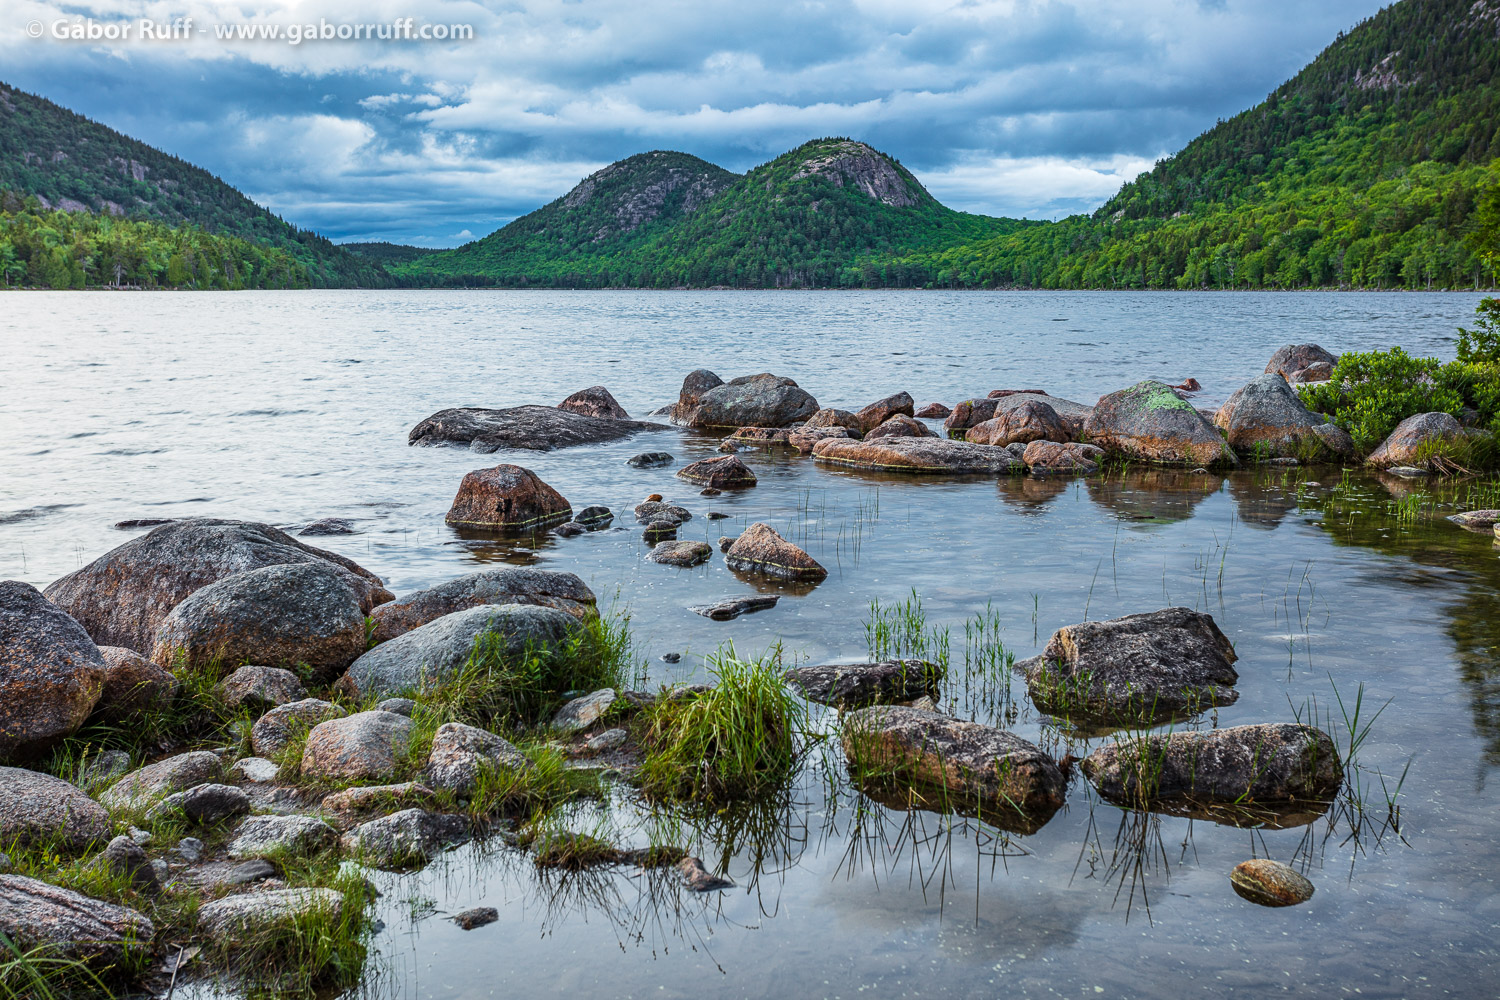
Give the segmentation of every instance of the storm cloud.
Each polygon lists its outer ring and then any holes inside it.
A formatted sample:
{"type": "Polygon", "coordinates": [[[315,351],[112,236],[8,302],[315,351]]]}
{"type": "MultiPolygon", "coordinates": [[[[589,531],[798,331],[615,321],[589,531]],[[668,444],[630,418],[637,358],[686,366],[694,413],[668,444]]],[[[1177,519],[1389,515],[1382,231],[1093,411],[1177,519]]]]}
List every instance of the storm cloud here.
{"type": "Polygon", "coordinates": [[[549,2],[273,0],[252,5],[105,0],[59,3],[13,0],[0,20],[0,60],[7,83],[43,96],[214,172],[290,221],[340,240],[379,239],[443,247],[482,235],[562,194],[584,175],[615,159],[650,149],[677,149],[741,172],[810,138],[839,134],[860,138],[902,160],[944,204],[983,214],[1050,218],[1094,208],[1135,175],[1221,119],[1256,103],[1349,27],[1380,9],[1379,0],[1144,0],[960,2],[810,0],[748,3],[588,0],[549,2]],[[469,40],[225,40],[216,36],[241,24],[285,31],[295,25],[402,25],[409,17],[413,28],[467,26],[469,40]],[[143,18],[161,25],[191,17],[186,38],[71,41],[52,36],[84,19],[136,28],[143,18]]]}

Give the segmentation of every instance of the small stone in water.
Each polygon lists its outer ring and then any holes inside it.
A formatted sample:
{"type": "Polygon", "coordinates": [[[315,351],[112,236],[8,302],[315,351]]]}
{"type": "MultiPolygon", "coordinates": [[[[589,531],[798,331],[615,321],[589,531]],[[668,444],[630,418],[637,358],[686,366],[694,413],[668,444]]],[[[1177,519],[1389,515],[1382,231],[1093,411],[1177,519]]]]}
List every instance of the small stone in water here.
{"type": "Polygon", "coordinates": [[[672,663],[680,662],[681,658],[681,654],[677,652],[669,652],[662,655],[660,658],[663,662],[672,663]]]}
{"type": "Polygon", "coordinates": [[[704,892],[735,887],[731,880],[712,875],[707,871],[702,861],[694,857],[685,857],[676,866],[681,874],[688,889],[695,892],[704,892]]]}
{"type": "Polygon", "coordinates": [[[1268,859],[1253,859],[1241,863],[1234,868],[1230,876],[1233,887],[1238,894],[1249,901],[1265,906],[1276,907],[1295,905],[1307,901],[1314,893],[1315,889],[1312,883],[1296,870],[1284,864],[1268,859]]]}
{"type": "Polygon", "coordinates": [[[453,922],[466,931],[498,921],[498,910],[493,907],[477,907],[455,914],[452,918],[453,922]]]}
{"type": "Polygon", "coordinates": [[[699,491],[699,495],[704,496],[716,496],[721,495],[722,490],[709,486],[699,491]]]}
{"type": "Polygon", "coordinates": [[[730,514],[718,511],[710,511],[707,515],[708,520],[719,520],[731,518],[730,514]]]}

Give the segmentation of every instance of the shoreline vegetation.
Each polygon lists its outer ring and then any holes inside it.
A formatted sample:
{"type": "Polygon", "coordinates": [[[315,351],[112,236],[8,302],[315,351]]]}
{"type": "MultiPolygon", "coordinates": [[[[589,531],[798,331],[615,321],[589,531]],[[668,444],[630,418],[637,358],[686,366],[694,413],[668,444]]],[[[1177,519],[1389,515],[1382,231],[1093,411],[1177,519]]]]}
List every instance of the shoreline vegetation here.
{"type": "MultiPolygon", "coordinates": [[[[711,839],[686,830],[780,798],[801,773],[815,773],[832,800],[978,823],[1002,843],[1037,832],[1067,803],[1070,784],[1140,820],[1179,815],[1231,827],[1286,829],[1328,824],[1324,842],[1400,843],[1403,777],[1366,768],[1359,754],[1383,710],[1334,687],[1332,705],[1268,709],[1261,721],[1220,728],[1217,709],[1240,701],[1235,649],[1210,614],[1176,606],[1059,628],[1040,655],[1019,663],[1000,641],[1001,614],[988,606],[965,621],[961,670],[950,627],[929,626],[921,597],[868,607],[868,663],[790,665],[780,645],[746,656],[727,643],[703,658],[701,681],[648,688],[626,611],[605,610],[574,573],[520,568],[486,569],[398,598],[366,567],[261,523],[188,517],[158,524],[40,591],[14,580],[0,589],[0,784],[0,991],[47,999],[163,987],[182,977],[211,978],[244,995],[307,995],[366,975],[372,929],[370,871],[412,872],[460,844],[522,851],[541,870],[628,867],[696,894],[735,885],[690,851],[711,839]],[[647,846],[622,847],[602,820],[580,829],[581,806],[623,796],[651,819],[647,846]],[[1045,748],[982,719],[1013,723],[1023,708],[1056,721],[1045,748]],[[1056,739],[1105,740],[1074,759],[1056,739]]],[[[702,495],[760,487],[740,448],[786,448],[820,464],[918,476],[1112,477],[1133,465],[1203,472],[1253,466],[1286,476],[1362,466],[1401,480],[1463,481],[1495,468],[1500,417],[1500,301],[1489,299],[1448,365],[1400,351],[1335,356],[1316,345],[1287,345],[1217,412],[1194,408],[1191,388],[1144,381],[1085,406],[1029,389],[920,408],[946,435],[922,422],[904,391],[853,412],[824,408],[792,379],[763,374],[725,381],[705,369],[688,374],[677,403],[658,412],[686,431],[722,437],[722,455],[677,470],[702,495]]],[[[600,386],[551,406],[442,411],[417,426],[410,444],[484,446],[486,438],[571,435],[565,447],[645,431],[600,386]]],[[[577,510],[527,469],[505,463],[464,477],[448,519],[472,530],[571,537],[609,527],[617,513],[598,506],[577,510]]],[[[828,575],[803,548],[762,523],[719,544],[733,573],[805,597],[828,575]]],[[[663,573],[711,558],[710,545],[674,539],[693,512],[653,495],[632,511],[663,573]]],[[[1232,890],[1261,905],[1298,905],[1314,892],[1303,873],[1265,858],[1235,868],[1232,890]]],[[[1419,499],[1358,514],[1402,525],[1423,514],[1419,499]]],[[[1462,510],[1463,527],[1491,529],[1500,510],[1462,510]]],[[[496,918],[479,909],[453,916],[464,930],[496,918]]],[[[636,458],[659,466],[675,460],[656,451],[636,458]]],[[[1331,505],[1342,527],[1356,514],[1331,505]]]]}
{"type": "Polygon", "coordinates": [[[0,287],[60,288],[115,286],[211,288],[344,287],[1154,289],[1494,289],[1500,248],[1500,95],[1493,78],[1500,61],[1499,12],[1466,0],[1402,0],[1352,28],[1260,104],[1216,125],[1127,185],[1095,212],[1054,221],[999,218],[955,211],[939,203],[900,161],[848,136],[815,139],[740,175],[681,151],[646,151],[598,170],[560,198],[463,247],[437,250],[379,242],[337,244],[289,225],[209,173],[38,98],[0,85],[0,287]]]}

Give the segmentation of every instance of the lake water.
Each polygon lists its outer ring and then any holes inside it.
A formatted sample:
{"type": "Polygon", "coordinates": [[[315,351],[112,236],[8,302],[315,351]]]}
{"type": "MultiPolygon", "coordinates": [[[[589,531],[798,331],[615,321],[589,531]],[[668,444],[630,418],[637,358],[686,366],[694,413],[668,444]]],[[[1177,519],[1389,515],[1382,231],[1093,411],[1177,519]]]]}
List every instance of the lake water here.
{"type": "MultiPolygon", "coordinates": [[[[741,452],[761,483],[743,494],[701,499],[667,469],[635,471],[624,460],[639,451],[669,450],[680,464],[715,453],[717,439],[673,429],[613,444],[517,455],[406,447],[409,427],[444,406],[554,403],[578,388],[603,383],[633,415],[672,401],[689,369],[790,375],[826,405],[853,409],[897,390],[948,403],[996,388],[1038,388],[1084,402],[1147,377],[1200,380],[1199,406],[1214,405],[1258,372],[1280,344],[1312,341],[1336,351],[1390,347],[1446,357],[1479,296],[1455,294],[337,292],[12,294],[0,297],[0,576],[43,586],[132,536],[111,526],[125,518],[217,515],[295,526],[328,515],[354,520],[358,534],[317,541],[362,562],[399,595],[501,561],[577,572],[630,622],[654,682],[700,678],[702,655],[731,640],[743,654],[781,642],[789,659],[862,658],[869,605],[920,595],[930,625],[950,627],[955,668],[944,706],[1079,757],[1100,744],[1035,711],[1023,687],[963,685],[964,623],[989,606],[1017,658],[1034,655],[1058,626],[1180,604],[1210,612],[1237,648],[1240,698],[1209,723],[1279,722],[1313,712],[1336,733],[1362,684],[1365,720],[1388,702],[1360,749],[1366,821],[1338,808],[1309,827],[1256,831],[1115,809],[1074,776],[1065,808],[1031,836],[877,806],[850,788],[837,759],[816,750],[784,793],[730,814],[680,811],[684,842],[738,887],[703,897],[682,892],[674,879],[625,868],[568,876],[545,874],[502,840],[456,849],[419,874],[378,874],[380,929],[359,995],[374,997],[595,996],[599,997],[1360,996],[1494,997],[1500,990],[1500,818],[1492,776],[1500,760],[1500,570],[1491,536],[1462,531],[1439,516],[1473,501],[1474,483],[1433,491],[1438,507],[1412,522],[1390,512],[1411,486],[1333,469],[1203,475],[1150,471],[1083,480],[916,479],[832,471],[784,454],[741,452]],[[460,537],[442,522],[462,474],[502,460],[529,466],[578,507],[603,502],[621,513],[655,491],[695,511],[679,537],[713,539],[765,519],[831,570],[825,583],[761,613],[716,624],[686,606],[750,590],[715,557],[692,571],[650,564],[636,529],[511,543],[460,537]],[[1252,855],[1298,864],[1318,887],[1308,904],[1277,911],[1250,905],[1230,890],[1229,869],[1252,855]],[[499,907],[499,923],[464,933],[442,917],[477,904],[499,907]],[[1404,772],[1396,831],[1385,798],[1404,772]]],[[[643,845],[648,816],[622,784],[608,801],[579,804],[568,826],[643,845]]]]}

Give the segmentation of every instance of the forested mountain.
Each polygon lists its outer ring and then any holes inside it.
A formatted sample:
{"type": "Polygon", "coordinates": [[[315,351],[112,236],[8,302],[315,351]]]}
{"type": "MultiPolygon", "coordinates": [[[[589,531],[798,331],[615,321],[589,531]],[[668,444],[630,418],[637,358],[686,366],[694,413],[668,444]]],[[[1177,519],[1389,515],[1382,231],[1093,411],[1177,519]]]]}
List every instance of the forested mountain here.
{"type": "MultiPolygon", "coordinates": [[[[106,245],[117,245],[130,234],[154,234],[140,253],[112,257],[104,266],[71,256],[67,266],[87,284],[115,283],[116,263],[130,263],[120,282],[145,285],[169,283],[165,274],[172,254],[161,255],[161,233],[182,230],[182,245],[173,251],[197,264],[201,256],[197,249],[212,246],[232,255],[229,242],[220,247],[212,237],[231,237],[269,251],[278,250],[297,265],[292,285],[382,286],[393,281],[380,265],[354,255],[314,233],[290,225],[206,171],[40,98],[0,84],[0,191],[7,196],[0,208],[0,236],[34,231],[38,226],[15,219],[28,197],[36,198],[35,211],[58,209],[166,225],[141,228],[115,226],[106,245]]],[[[227,279],[222,268],[194,267],[185,282],[200,287],[245,287],[243,269],[227,279]]],[[[45,283],[40,273],[52,266],[32,255],[25,258],[38,283],[45,283]]],[[[32,241],[10,242],[11,257],[32,252],[32,241]]],[[[76,230],[105,227],[103,220],[71,226],[76,230]]],[[[253,273],[249,285],[262,287],[253,273]]]]}

